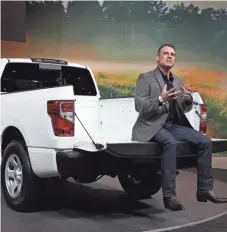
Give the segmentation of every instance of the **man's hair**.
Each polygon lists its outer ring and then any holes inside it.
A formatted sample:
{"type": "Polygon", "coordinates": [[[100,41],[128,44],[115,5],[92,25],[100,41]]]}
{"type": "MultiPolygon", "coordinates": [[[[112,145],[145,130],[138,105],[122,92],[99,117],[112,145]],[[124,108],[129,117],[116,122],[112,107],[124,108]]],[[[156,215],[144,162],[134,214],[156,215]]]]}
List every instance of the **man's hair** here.
{"type": "Polygon", "coordinates": [[[166,47],[170,47],[173,48],[176,52],[176,49],[174,45],[170,44],[164,44],[160,46],[158,50],[158,53],[159,55],[162,48],[168,46],[166,47]]]}

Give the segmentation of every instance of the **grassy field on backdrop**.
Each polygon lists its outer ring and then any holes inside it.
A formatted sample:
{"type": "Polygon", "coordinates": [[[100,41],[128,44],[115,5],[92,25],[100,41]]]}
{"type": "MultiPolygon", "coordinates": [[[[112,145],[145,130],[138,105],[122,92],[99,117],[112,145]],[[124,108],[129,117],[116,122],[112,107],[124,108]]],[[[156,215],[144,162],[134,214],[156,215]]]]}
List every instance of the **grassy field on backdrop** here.
{"type": "MultiPolygon", "coordinates": [[[[209,70],[202,70],[197,68],[191,67],[192,68],[188,68],[180,69],[175,71],[175,74],[183,78],[185,82],[185,86],[190,86],[194,91],[198,91],[202,97],[204,101],[208,106],[208,130],[207,135],[213,137],[223,138],[227,138],[227,77],[227,73],[209,70]]],[[[96,72],[95,75],[103,98],[130,97],[134,95],[134,90],[137,77],[138,79],[139,72],[96,72]]]]}

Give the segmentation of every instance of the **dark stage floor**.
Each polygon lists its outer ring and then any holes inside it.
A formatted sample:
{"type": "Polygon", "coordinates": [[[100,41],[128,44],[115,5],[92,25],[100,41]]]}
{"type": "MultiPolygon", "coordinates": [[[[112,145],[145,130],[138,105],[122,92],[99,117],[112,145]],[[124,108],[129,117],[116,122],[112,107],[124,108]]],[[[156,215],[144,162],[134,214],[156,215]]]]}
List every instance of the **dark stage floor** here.
{"type": "MultiPolygon", "coordinates": [[[[68,183],[63,190],[61,189],[62,194],[57,194],[56,190],[51,196],[45,199],[45,210],[39,212],[24,214],[15,212],[8,208],[2,198],[1,210],[2,222],[2,232],[44,232],[48,231],[61,232],[107,232],[137,232],[166,231],[167,228],[172,227],[182,226],[200,221],[208,220],[227,211],[227,204],[217,205],[210,203],[201,203],[197,202],[195,197],[196,185],[196,173],[192,170],[186,170],[181,172],[177,179],[178,196],[186,207],[186,211],[176,212],[171,212],[165,209],[163,205],[161,191],[150,199],[132,203],[127,198],[116,179],[106,177],[93,184],[83,185],[68,183]]],[[[214,231],[221,232],[227,231],[227,214],[212,220],[189,227],[173,230],[176,231],[191,232],[214,231]]],[[[213,171],[215,179],[215,188],[218,194],[227,195],[227,170],[215,169],[213,171]]]]}

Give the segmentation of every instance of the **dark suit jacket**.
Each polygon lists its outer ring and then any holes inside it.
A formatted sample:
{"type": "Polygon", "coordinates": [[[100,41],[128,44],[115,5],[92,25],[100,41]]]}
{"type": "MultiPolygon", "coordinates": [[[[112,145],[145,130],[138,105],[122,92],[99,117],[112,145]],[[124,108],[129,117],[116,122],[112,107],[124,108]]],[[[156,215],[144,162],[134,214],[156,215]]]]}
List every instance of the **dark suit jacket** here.
{"type": "MultiPolygon", "coordinates": [[[[137,119],[133,127],[132,132],[132,141],[146,142],[150,141],[155,134],[159,131],[164,124],[168,116],[169,110],[169,102],[167,102],[163,105],[160,106],[158,97],[160,96],[165,84],[162,76],[160,71],[157,67],[155,70],[148,72],[140,74],[138,78],[136,83],[135,96],[134,98],[135,102],[135,109],[139,114],[137,119]]],[[[173,85],[177,88],[176,91],[180,90],[181,93],[176,102],[178,107],[177,108],[178,117],[180,118],[180,124],[191,127],[184,113],[191,111],[193,104],[186,105],[183,97],[183,92],[180,87],[181,85],[184,86],[184,80],[174,75],[173,85]]]]}

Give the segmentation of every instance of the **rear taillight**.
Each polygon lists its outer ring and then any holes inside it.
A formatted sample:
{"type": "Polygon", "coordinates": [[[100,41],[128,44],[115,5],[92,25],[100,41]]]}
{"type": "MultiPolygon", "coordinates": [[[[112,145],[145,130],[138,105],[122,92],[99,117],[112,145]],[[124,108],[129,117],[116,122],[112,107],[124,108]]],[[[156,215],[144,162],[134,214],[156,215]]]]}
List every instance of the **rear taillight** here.
{"type": "Polygon", "coordinates": [[[65,136],[63,137],[70,136],[74,136],[74,101],[72,100],[54,100],[52,101],[48,101],[47,104],[47,111],[51,119],[53,131],[55,136],[65,136]]]}
{"type": "Polygon", "coordinates": [[[200,125],[200,132],[204,134],[206,133],[207,127],[207,122],[206,124],[207,120],[207,105],[203,104],[200,104],[200,117],[201,115],[200,120],[201,118],[200,125]]]}

